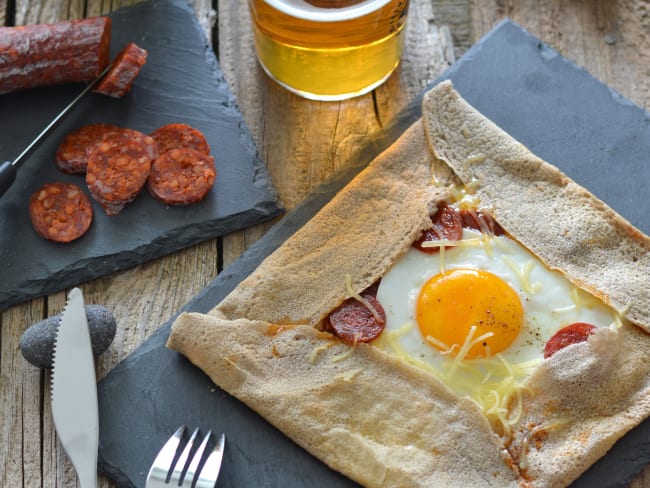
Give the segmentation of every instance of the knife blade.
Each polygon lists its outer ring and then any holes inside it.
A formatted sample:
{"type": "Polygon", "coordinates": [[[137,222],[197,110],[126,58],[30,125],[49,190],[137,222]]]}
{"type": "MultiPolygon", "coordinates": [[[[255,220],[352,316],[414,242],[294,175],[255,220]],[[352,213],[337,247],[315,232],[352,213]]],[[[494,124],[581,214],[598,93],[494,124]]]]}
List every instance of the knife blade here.
{"type": "Polygon", "coordinates": [[[61,443],[77,474],[81,488],[97,488],[97,465],[99,426],[97,393],[94,361],[83,296],[80,289],[75,288],[70,291],[67,303],[62,314],[56,336],[51,380],[52,392],[52,413],[57,434],[61,443]]]}
{"type": "Polygon", "coordinates": [[[65,117],[76,107],[78,103],[109,71],[113,67],[109,64],[100,74],[96,79],[91,82],[51,121],[13,161],[5,161],[0,164],[0,197],[6,192],[16,179],[18,168],[31,153],[43,140],[61,121],[65,117]]]}

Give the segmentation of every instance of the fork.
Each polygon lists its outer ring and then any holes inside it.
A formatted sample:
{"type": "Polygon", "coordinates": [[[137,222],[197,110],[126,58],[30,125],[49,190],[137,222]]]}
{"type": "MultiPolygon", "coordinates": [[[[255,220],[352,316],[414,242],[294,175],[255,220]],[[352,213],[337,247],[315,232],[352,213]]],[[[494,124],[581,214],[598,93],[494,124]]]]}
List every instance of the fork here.
{"type": "Polygon", "coordinates": [[[167,441],[154,460],[147,476],[145,488],[160,488],[172,485],[184,488],[213,488],[216,483],[220,468],[225,444],[225,436],[221,434],[214,448],[208,455],[199,473],[199,468],[209,441],[212,436],[212,432],[208,431],[196,451],[192,453],[193,447],[198,436],[199,429],[194,430],[178,459],[174,463],[186,426],[181,426],[167,441]]]}

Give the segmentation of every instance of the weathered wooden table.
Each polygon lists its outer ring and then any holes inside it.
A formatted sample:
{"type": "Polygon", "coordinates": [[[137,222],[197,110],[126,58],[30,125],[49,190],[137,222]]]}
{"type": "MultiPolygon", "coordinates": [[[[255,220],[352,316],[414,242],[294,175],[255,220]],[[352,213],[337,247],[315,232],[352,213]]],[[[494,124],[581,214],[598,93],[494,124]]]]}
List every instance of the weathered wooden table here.
{"type": "MultiPolygon", "coordinates": [[[[408,37],[401,67],[385,84],[366,96],[338,103],[320,103],[303,100],[281,89],[266,77],[255,63],[246,0],[193,0],[194,8],[207,33],[212,39],[223,70],[287,209],[295,207],[313,188],[346,163],[351,155],[363,144],[365,136],[378,130],[470,45],[507,15],[600,79],[647,110],[650,106],[650,2],[646,0],[545,0],[412,0],[409,14],[408,37]]],[[[19,350],[19,338],[28,325],[61,311],[65,301],[64,291],[12,307],[0,316],[0,487],[76,487],[75,475],[57,442],[50,413],[49,375],[24,361],[19,350]]],[[[88,303],[106,304],[118,319],[118,331],[113,345],[100,358],[97,373],[102,377],[207,284],[270,227],[269,223],[204,243],[166,257],[81,285],[88,303]]],[[[21,25],[103,14],[134,1],[86,0],[0,0],[0,25],[21,25]]],[[[634,488],[650,488],[650,466],[630,485],[634,488]]],[[[101,486],[111,486],[102,479],[101,486]]]]}

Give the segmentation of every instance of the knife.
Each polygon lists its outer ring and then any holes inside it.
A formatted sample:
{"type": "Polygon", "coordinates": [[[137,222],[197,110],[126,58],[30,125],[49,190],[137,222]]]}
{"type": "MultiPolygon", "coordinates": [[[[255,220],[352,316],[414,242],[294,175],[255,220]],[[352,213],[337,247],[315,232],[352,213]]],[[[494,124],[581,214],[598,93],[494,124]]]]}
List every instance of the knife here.
{"type": "Polygon", "coordinates": [[[75,108],[77,104],[108,72],[113,65],[109,65],[102,71],[98,77],[87,85],[84,90],[75,97],[32,141],[13,161],[5,161],[0,164],[0,197],[6,192],[16,179],[18,168],[31,153],[56,126],[65,117],[75,108]]]}
{"type": "Polygon", "coordinates": [[[70,291],[67,303],[62,314],[56,336],[51,380],[52,388],[52,413],[57,434],[61,443],[77,474],[81,488],[97,488],[97,463],[99,430],[98,407],[95,370],[90,335],[82,292],[77,287],[70,291]]]}

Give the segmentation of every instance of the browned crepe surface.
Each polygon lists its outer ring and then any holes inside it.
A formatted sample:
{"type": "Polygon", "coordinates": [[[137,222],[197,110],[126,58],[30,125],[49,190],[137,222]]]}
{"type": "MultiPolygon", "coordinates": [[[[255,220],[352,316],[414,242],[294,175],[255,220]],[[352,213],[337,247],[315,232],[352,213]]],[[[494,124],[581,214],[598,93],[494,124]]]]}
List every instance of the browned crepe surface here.
{"type": "Polygon", "coordinates": [[[518,477],[505,447],[526,467],[521,478],[535,486],[561,486],[569,483],[606,451],[622,435],[648,415],[650,374],[648,324],[648,239],[597,199],[532,154],[469,106],[445,83],[433,89],[424,101],[424,118],[410,129],[244,281],[209,314],[183,314],[174,324],[168,345],[187,356],[225,390],[239,398],[324,462],[366,486],[514,486],[518,477]],[[348,296],[345,283],[348,274],[357,293],[381,277],[429,224],[428,215],[447,194],[448,184],[458,180],[450,168],[476,193],[507,231],[552,267],[567,273],[570,279],[606,298],[642,329],[626,321],[620,329],[598,332],[589,342],[558,353],[542,365],[530,380],[530,392],[524,399],[524,412],[512,442],[497,438],[473,401],[460,399],[441,382],[369,345],[350,348],[329,334],[315,330],[325,316],[348,296]],[[628,282],[609,288],[612,278],[599,276],[606,268],[628,282]],[[608,263],[592,263],[607,256],[608,263]],[[541,423],[545,429],[529,432],[541,423]]]}

